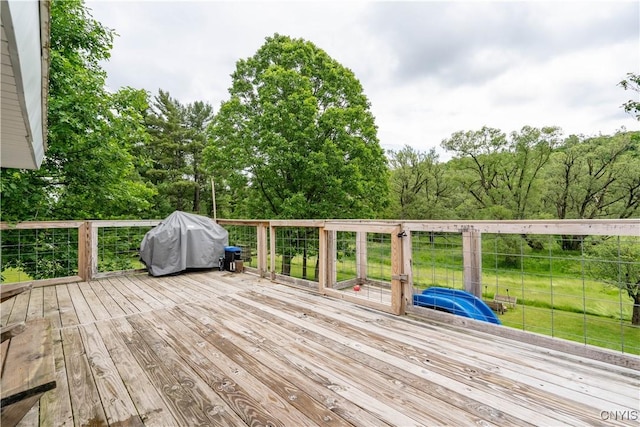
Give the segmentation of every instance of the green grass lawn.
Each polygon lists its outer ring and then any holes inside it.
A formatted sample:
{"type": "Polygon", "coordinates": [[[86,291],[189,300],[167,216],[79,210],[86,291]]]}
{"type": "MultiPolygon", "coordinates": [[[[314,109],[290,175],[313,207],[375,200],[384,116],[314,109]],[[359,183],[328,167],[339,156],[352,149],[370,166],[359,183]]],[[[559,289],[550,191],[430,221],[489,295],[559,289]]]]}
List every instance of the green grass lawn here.
{"type": "Polygon", "coordinates": [[[524,305],[518,305],[499,317],[504,325],[518,329],[556,337],[633,354],[640,354],[640,327],[631,325],[626,319],[622,321],[605,317],[524,305]]]}
{"type": "Polygon", "coordinates": [[[19,269],[13,268],[6,268],[1,273],[3,279],[1,283],[13,283],[32,280],[32,278],[26,273],[19,269]]]}

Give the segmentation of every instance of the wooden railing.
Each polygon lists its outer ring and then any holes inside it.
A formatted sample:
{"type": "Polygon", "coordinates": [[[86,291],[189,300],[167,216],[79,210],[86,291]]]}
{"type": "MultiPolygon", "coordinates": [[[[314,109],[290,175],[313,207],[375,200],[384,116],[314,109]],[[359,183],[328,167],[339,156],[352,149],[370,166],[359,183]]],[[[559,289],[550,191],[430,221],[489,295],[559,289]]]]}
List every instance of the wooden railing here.
{"type": "MultiPolygon", "coordinates": [[[[577,238],[580,244],[586,246],[587,236],[604,236],[640,246],[640,219],[612,220],[466,221],[380,221],[358,220],[241,220],[219,219],[218,223],[230,231],[230,245],[241,243],[251,261],[244,266],[246,271],[274,281],[303,287],[322,294],[397,315],[409,314],[479,330],[605,361],[624,359],[624,354],[613,355],[605,350],[563,341],[562,318],[570,313],[557,304],[565,295],[553,295],[555,284],[564,280],[579,280],[583,288],[590,279],[583,270],[581,278],[552,277],[554,271],[549,271],[551,306],[539,308],[526,287],[499,283],[505,270],[495,268],[495,285],[488,280],[487,258],[502,256],[500,249],[492,252],[487,242],[515,236],[521,242],[532,236],[546,236],[548,242],[556,242],[561,236],[577,238]],[[488,301],[496,301],[496,295],[518,302],[514,314],[522,313],[522,323],[506,328],[483,322],[470,322],[466,319],[413,305],[413,294],[433,285],[463,289],[488,301]],[[449,249],[455,259],[447,267],[433,266],[433,277],[424,278],[425,247],[422,242],[433,240],[436,246],[439,238],[452,244],[449,249]],[[548,310],[553,320],[550,329],[540,330],[534,320],[525,322],[524,315],[548,310]],[[355,292],[361,286],[366,290],[374,289],[378,293],[355,292]],[[305,266],[292,266],[294,258],[305,266]],[[554,330],[553,315],[559,316],[554,330]],[[438,269],[446,272],[437,278],[438,269]],[[488,293],[487,286],[495,287],[488,293]]],[[[31,277],[25,281],[36,287],[86,281],[109,276],[144,271],[137,257],[143,234],[162,220],[124,220],[120,221],[72,221],[0,223],[2,246],[2,274],[15,270],[38,270],[33,266],[25,269],[20,266],[40,256],[44,264],[69,264],[67,269],[53,277],[31,277]],[[8,262],[13,256],[24,257],[28,261],[8,262]],[[63,250],[55,246],[61,234],[63,250]],[[19,248],[25,241],[32,242],[31,247],[19,248]]],[[[584,344],[590,343],[617,349],[624,353],[640,353],[639,328],[630,324],[630,299],[621,288],[612,301],[590,299],[584,293],[574,298],[584,302],[576,316],[584,319],[584,334],[568,338],[584,344]],[[613,317],[601,316],[596,318],[596,328],[606,323],[612,332],[606,339],[587,337],[588,319],[591,311],[605,303],[619,307],[613,317]]],[[[548,254],[549,263],[571,262],[585,264],[590,258],[583,256],[568,260],[548,254]]],[[[533,276],[523,270],[519,279],[523,284],[533,276]]],[[[638,266],[640,259],[621,262],[638,266]]],[[[530,260],[548,257],[535,254],[530,260]]],[[[530,255],[515,254],[523,259],[530,255]]]]}
{"type": "MultiPolygon", "coordinates": [[[[462,257],[464,290],[478,296],[482,296],[482,234],[549,235],[612,236],[640,236],[640,219],[610,220],[467,221],[382,221],[360,220],[238,220],[218,219],[218,223],[223,226],[241,226],[255,228],[257,266],[247,270],[261,276],[317,289],[321,293],[359,302],[396,314],[404,314],[412,304],[413,283],[412,232],[456,233],[462,236],[462,257]],[[356,277],[348,284],[367,281],[367,233],[387,234],[390,238],[390,265],[391,273],[389,283],[391,304],[383,304],[365,301],[339,291],[340,286],[336,271],[336,236],[337,232],[353,232],[356,236],[355,243],[357,256],[356,277]],[[318,277],[314,280],[301,279],[277,272],[276,261],[278,250],[276,246],[276,230],[289,227],[303,227],[318,229],[318,277]]],[[[75,281],[85,281],[116,274],[129,273],[138,269],[127,269],[116,271],[99,271],[99,230],[103,228],[136,227],[154,227],[161,220],[124,220],[120,221],[72,221],[0,223],[0,230],[74,229],[78,231],[76,274],[33,281],[35,287],[75,281]]]]}

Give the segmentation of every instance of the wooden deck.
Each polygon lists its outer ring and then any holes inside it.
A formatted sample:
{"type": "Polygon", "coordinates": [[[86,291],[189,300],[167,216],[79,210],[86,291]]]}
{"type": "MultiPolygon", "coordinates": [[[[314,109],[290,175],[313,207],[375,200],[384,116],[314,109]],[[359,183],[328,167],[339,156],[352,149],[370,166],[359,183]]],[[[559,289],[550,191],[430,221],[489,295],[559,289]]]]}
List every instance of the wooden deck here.
{"type": "Polygon", "coordinates": [[[638,425],[640,372],[449,326],[397,317],[243,274],[234,275],[217,271],[159,278],[144,275],[112,278],[91,282],[36,288],[2,304],[0,315],[1,324],[46,316],[53,322],[58,387],[47,393],[20,424],[25,426],[146,425],[152,426],[203,425],[360,426],[461,425],[638,425]]]}

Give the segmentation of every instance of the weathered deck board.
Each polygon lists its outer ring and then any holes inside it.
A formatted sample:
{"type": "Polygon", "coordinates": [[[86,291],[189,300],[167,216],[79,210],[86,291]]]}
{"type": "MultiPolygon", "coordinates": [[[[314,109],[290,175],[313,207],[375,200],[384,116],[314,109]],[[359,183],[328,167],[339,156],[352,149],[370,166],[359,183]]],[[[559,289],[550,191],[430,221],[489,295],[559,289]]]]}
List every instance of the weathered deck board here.
{"type": "MultiPolygon", "coordinates": [[[[215,339],[217,334],[213,328],[217,328],[222,325],[233,332],[226,339],[233,339],[233,344],[242,349],[245,353],[253,355],[253,358],[233,359],[245,364],[245,368],[262,381],[276,391],[283,389],[295,394],[296,399],[305,404],[305,400],[299,397],[298,389],[325,407],[333,413],[341,417],[352,425],[364,427],[389,425],[378,418],[372,415],[350,401],[344,398],[329,388],[322,387],[310,377],[297,375],[294,368],[284,360],[260,348],[259,344],[263,342],[261,336],[243,328],[234,328],[236,324],[221,323],[221,319],[217,316],[218,312],[206,307],[202,308],[192,305],[179,307],[173,310],[174,314],[194,323],[192,327],[197,328],[199,334],[208,340],[215,339]],[[252,363],[254,359],[257,363],[252,363]]],[[[333,418],[328,419],[322,417],[323,422],[331,422],[333,418]]]]}
{"type": "Polygon", "coordinates": [[[247,425],[291,425],[300,423],[300,418],[294,419],[293,417],[285,418],[275,410],[275,405],[264,408],[257,399],[272,399],[277,401],[268,395],[273,393],[268,389],[262,390],[246,386],[238,377],[239,368],[232,372],[226,371],[224,367],[224,358],[215,346],[202,340],[195,332],[166,311],[154,313],[151,320],[156,324],[160,323],[169,327],[158,328],[158,331],[168,343],[177,349],[191,368],[204,380],[211,389],[216,390],[221,399],[240,416],[247,425]]]}
{"type": "MultiPolygon", "coordinates": [[[[84,295],[81,290],[78,283],[73,283],[66,286],[70,297],[77,316],[78,320],[80,324],[86,324],[94,322],[96,319],[93,313],[89,304],[86,300],[84,295]]],[[[86,283],[83,283],[83,286],[86,286],[86,283]]]]}
{"type": "Polygon", "coordinates": [[[114,277],[100,281],[104,284],[104,286],[110,289],[112,293],[112,297],[117,301],[120,307],[124,310],[126,314],[131,314],[143,311],[148,311],[152,309],[151,307],[135,294],[129,290],[129,289],[120,279],[120,277],[114,277]]]}
{"type": "Polygon", "coordinates": [[[79,328],[88,361],[92,371],[101,400],[110,403],[104,406],[108,423],[120,426],[141,426],[142,422],[118,372],[95,325],[95,324],[83,326],[79,328]]]}
{"type": "MultiPolygon", "coordinates": [[[[52,320],[57,388],[47,393],[20,424],[24,426],[117,425],[333,425],[337,426],[434,425],[604,425],[600,411],[638,410],[640,374],[636,371],[448,325],[397,317],[248,275],[214,271],[156,278],[145,275],[115,277],[91,282],[41,288],[16,297],[11,305],[3,303],[0,322],[42,317],[52,320]]],[[[635,425],[635,420],[607,420],[607,425],[635,425]]]]}
{"type": "Polygon", "coordinates": [[[56,293],[58,305],[58,309],[60,314],[61,326],[66,327],[75,325],[79,324],[79,320],[73,305],[69,291],[68,286],[64,285],[56,285],[56,293]]]}
{"type": "Polygon", "coordinates": [[[101,320],[108,319],[112,317],[108,311],[94,291],[90,284],[85,282],[79,284],[79,288],[83,296],[93,315],[96,320],[101,320]]]}
{"type": "Polygon", "coordinates": [[[134,298],[137,302],[135,303],[141,312],[150,311],[150,310],[162,308],[163,304],[157,298],[145,291],[146,286],[143,286],[140,279],[126,276],[121,276],[116,278],[122,285],[124,290],[126,289],[128,296],[134,298]],[[133,281],[137,279],[137,283],[133,281]]]}
{"type": "Polygon", "coordinates": [[[164,364],[161,359],[126,319],[116,319],[112,322],[128,349],[141,367],[155,388],[161,395],[164,401],[168,404],[175,419],[181,425],[200,425],[212,423],[202,407],[190,392],[191,385],[188,381],[182,384],[164,364]]]}
{"type": "Polygon", "coordinates": [[[29,299],[28,308],[26,315],[26,320],[30,320],[44,317],[43,316],[43,307],[44,299],[43,294],[44,288],[36,288],[31,290],[31,294],[29,299]]]}
{"type": "MultiPolygon", "coordinates": [[[[225,378],[235,383],[250,394],[252,398],[262,410],[279,420],[276,424],[285,425],[315,425],[319,424],[334,425],[345,425],[334,422],[327,410],[322,416],[315,420],[308,418],[308,414],[315,414],[323,409],[313,405],[313,401],[306,396],[296,393],[295,389],[279,383],[276,384],[258,380],[254,374],[246,365],[251,363],[253,357],[229,342],[225,337],[233,332],[223,329],[210,334],[204,337],[195,333],[194,338],[200,342],[216,356],[210,359],[220,374],[225,378]]],[[[172,322],[176,326],[186,320],[179,313],[175,313],[175,308],[173,312],[182,322],[172,322]]],[[[190,329],[199,329],[198,324],[193,324],[190,329]]],[[[180,328],[186,332],[185,327],[180,328]]]]}
{"type": "MultiPolygon", "coordinates": [[[[581,375],[584,369],[558,372],[557,367],[546,364],[537,364],[530,358],[531,352],[516,352],[514,346],[507,348],[499,345],[486,346],[486,342],[470,335],[468,338],[447,349],[450,356],[455,354],[455,360],[446,362],[449,367],[456,363],[455,368],[463,370],[475,369],[487,372],[499,371],[502,376],[536,387],[544,387],[547,391],[554,390],[558,395],[569,396],[574,392],[582,393],[586,403],[591,398],[598,402],[604,399],[613,404],[620,404],[630,406],[637,402],[638,393],[634,393],[631,386],[626,390],[613,389],[610,381],[603,381],[601,376],[595,381],[586,376],[586,381],[579,384],[574,382],[576,375],[581,375]],[[458,366],[457,362],[465,362],[464,366],[458,366]],[[512,358],[509,350],[517,354],[512,358]],[[563,375],[570,371],[570,375],[563,375]]],[[[384,336],[426,351],[441,352],[444,340],[451,339],[440,330],[431,330],[426,340],[424,328],[402,322],[402,332],[397,329],[400,324],[378,314],[373,321],[363,322],[361,318],[344,311],[333,311],[328,308],[330,303],[319,304],[317,300],[313,305],[318,319],[327,324],[339,326],[341,330],[349,329],[353,325],[358,325],[358,330],[374,331],[377,336],[384,336]],[[343,320],[345,316],[352,320],[346,325],[343,320]]],[[[305,310],[304,303],[298,299],[293,301],[285,295],[273,293],[265,294],[276,299],[287,308],[295,308],[301,311],[305,310]]],[[[633,380],[629,379],[631,385],[633,380]]]]}
{"type": "Polygon", "coordinates": [[[58,302],[57,290],[55,286],[43,287],[43,305],[44,317],[50,320],[53,328],[52,332],[53,340],[54,360],[56,372],[56,388],[43,396],[40,401],[40,425],[44,427],[67,426],[73,426],[73,418],[65,365],[60,328],[62,324],[58,302]]]}
{"type": "Polygon", "coordinates": [[[10,298],[0,304],[0,327],[4,327],[8,324],[8,320],[11,314],[16,298],[10,298]]]}
{"type": "MultiPolygon", "coordinates": [[[[428,362],[425,362],[425,354],[421,349],[407,346],[400,336],[396,339],[380,338],[377,334],[365,332],[344,322],[338,321],[324,322],[318,319],[322,316],[314,312],[309,315],[297,316],[304,308],[278,301],[265,295],[258,297],[254,294],[250,299],[242,297],[243,302],[253,301],[269,306],[274,310],[299,318],[298,325],[312,323],[304,326],[317,334],[316,338],[320,343],[325,338],[330,338],[333,334],[324,333],[332,327],[340,330],[340,336],[350,338],[357,343],[364,341],[370,348],[364,347],[360,351],[368,355],[374,349],[379,349],[386,354],[419,366],[429,366],[430,371],[439,373],[445,377],[457,379],[457,382],[489,394],[500,395],[507,394],[511,383],[506,376],[487,370],[483,370],[473,364],[460,363],[461,358],[441,357],[434,353],[428,353],[428,362]]],[[[535,388],[523,380],[527,378],[521,376],[519,390],[511,392],[510,396],[501,398],[515,404],[525,406],[538,411],[540,418],[544,412],[544,408],[557,397],[549,388],[553,389],[550,384],[541,382],[539,388],[535,388]]],[[[570,423],[580,419],[589,408],[590,401],[585,405],[572,405],[571,410],[567,405],[567,410],[573,418],[559,419],[549,423],[570,423]]],[[[435,420],[426,424],[442,424],[441,420],[435,420]]],[[[370,380],[375,377],[374,373],[370,372],[370,380]]],[[[562,391],[555,390],[558,395],[563,395],[562,391]]],[[[292,317],[280,316],[291,321],[292,317]]],[[[456,423],[468,424],[462,420],[456,423]]],[[[241,298],[234,295],[234,299],[241,298]]],[[[445,423],[452,423],[451,419],[445,423]]],[[[351,348],[357,349],[355,345],[351,348]]]]}
{"type": "Polygon", "coordinates": [[[64,357],[73,412],[74,425],[106,425],[107,421],[101,400],[92,374],[91,367],[87,359],[78,327],[71,327],[60,330],[63,341],[64,357]]]}
{"type": "MultiPolygon", "coordinates": [[[[419,422],[429,425],[441,425],[445,424],[458,425],[476,424],[483,418],[479,415],[460,410],[447,401],[441,400],[442,393],[429,393],[421,387],[403,380],[402,375],[390,364],[383,369],[375,370],[367,370],[367,384],[353,386],[365,390],[368,395],[375,396],[386,402],[391,402],[395,409],[407,411],[419,422]],[[428,400],[430,409],[429,418],[424,418],[422,407],[428,400]]],[[[289,349],[294,354],[302,354],[305,360],[340,374],[345,382],[362,374],[363,357],[355,352],[351,352],[339,342],[325,339],[307,329],[302,329],[294,324],[273,318],[278,325],[283,326],[282,330],[274,329],[260,346],[267,347],[277,356],[287,359],[291,357],[282,355],[282,349],[289,349]]],[[[246,312],[251,309],[240,306],[238,313],[246,312]]],[[[465,409],[474,403],[468,399],[465,403],[465,409]]],[[[484,419],[485,425],[497,420],[484,419]]],[[[233,311],[230,306],[226,311],[233,311]]]]}
{"type": "Polygon", "coordinates": [[[155,426],[159,427],[177,424],[176,419],[172,416],[170,408],[164,403],[161,396],[147,377],[144,370],[137,362],[121,338],[112,322],[100,322],[96,324],[108,352],[131,398],[135,405],[144,424],[151,427],[155,426]]]}
{"type": "Polygon", "coordinates": [[[127,313],[120,305],[115,299],[114,295],[120,296],[120,293],[114,290],[110,287],[108,293],[103,287],[103,283],[110,284],[106,281],[103,282],[99,281],[91,281],[89,284],[94,293],[98,298],[100,302],[108,312],[108,318],[118,317],[126,315],[127,313]]]}
{"type": "Polygon", "coordinates": [[[26,320],[27,313],[31,291],[29,291],[20,294],[13,298],[14,302],[10,313],[7,319],[6,325],[21,322],[26,320]]]}

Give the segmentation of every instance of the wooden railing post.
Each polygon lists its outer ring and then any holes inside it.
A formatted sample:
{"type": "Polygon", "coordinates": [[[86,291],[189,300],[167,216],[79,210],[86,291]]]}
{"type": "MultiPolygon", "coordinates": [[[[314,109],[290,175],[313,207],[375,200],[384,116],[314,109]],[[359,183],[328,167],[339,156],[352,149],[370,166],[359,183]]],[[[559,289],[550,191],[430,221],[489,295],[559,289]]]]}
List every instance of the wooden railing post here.
{"type": "Polygon", "coordinates": [[[83,281],[91,281],[93,276],[92,261],[93,257],[92,254],[93,250],[92,227],[90,221],[84,221],[78,228],[78,276],[80,276],[83,281]]]}
{"type": "Polygon", "coordinates": [[[366,282],[367,276],[367,233],[363,231],[357,231],[356,234],[356,273],[357,283],[362,284],[366,282]]]}
{"type": "Polygon", "coordinates": [[[479,298],[482,298],[482,265],[481,242],[481,233],[469,226],[462,231],[463,268],[463,279],[465,290],[479,298]]]}
{"type": "Polygon", "coordinates": [[[404,276],[402,270],[403,266],[402,253],[403,245],[402,241],[405,234],[400,226],[398,226],[391,236],[391,312],[397,315],[403,314],[404,310],[403,297],[403,284],[404,276]]]}
{"type": "Polygon", "coordinates": [[[87,226],[87,222],[83,222],[78,228],[78,275],[83,281],[88,281],[89,266],[88,258],[88,248],[89,246],[87,241],[88,237],[87,226]]]}
{"type": "Polygon", "coordinates": [[[257,266],[260,277],[266,277],[267,269],[267,256],[268,252],[267,241],[267,226],[264,224],[260,224],[256,226],[257,230],[257,266]]]}
{"type": "Polygon", "coordinates": [[[402,286],[403,285],[401,314],[405,313],[407,307],[411,307],[413,304],[413,287],[412,254],[413,252],[411,231],[405,230],[403,226],[402,251],[402,255],[403,273],[405,277],[402,286]]]}

